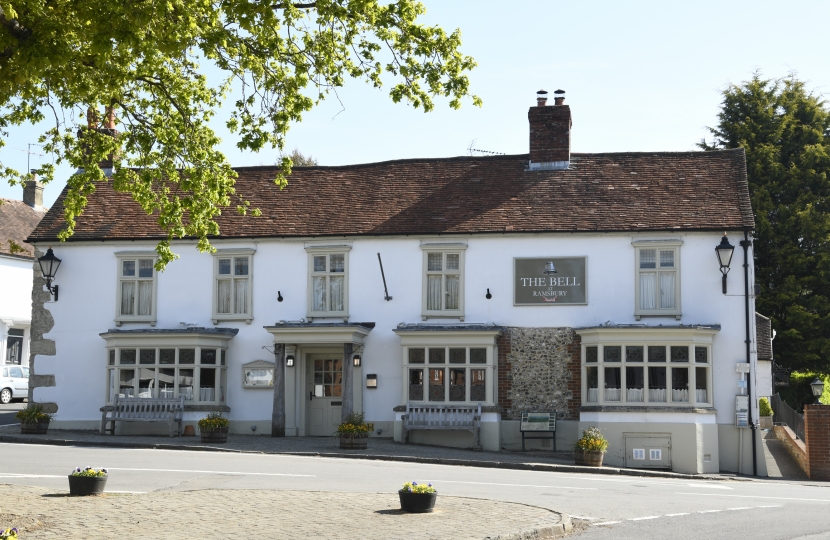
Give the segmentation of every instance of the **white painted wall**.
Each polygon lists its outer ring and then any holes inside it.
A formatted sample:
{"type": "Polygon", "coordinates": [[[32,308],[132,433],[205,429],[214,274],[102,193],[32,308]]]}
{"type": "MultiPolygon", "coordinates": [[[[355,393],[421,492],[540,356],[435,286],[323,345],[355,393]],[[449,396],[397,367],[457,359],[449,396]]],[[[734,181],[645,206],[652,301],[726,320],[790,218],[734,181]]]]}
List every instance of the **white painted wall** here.
{"type": "Polygon", "coordinates": [[[28,365],[28,334],[31,318],[31,297],[33,277],[33,261],[16,257],[11,257],[0,254],[0,364],[6,363],[6,339],[10,328],[24,329],[23,365],[28,365]]]}
{"type": "MultiPolygon", "coordinates": [[[[737,392],[735,362],[745,362],[742,248],[736,247],[729,280],[729,295],[721,294],[721,277],[714,252],[721,233],[681,233],[669,234],[526,234],[437,237],[384,237],[318,240],[314,243],[350,243],[349,308],[351,322],[374,322],[378,325],[367,337],[361,374],[377,373],[378,390],[364,391],[367,420],[394,421],[393,407],[401,403],[400,339],[391,331],[400,323],[421,323],[422,259],[421,241],[462,240],[466,242],[465,306],[467,323],[484,322],[507,326],[548,327],[581,327],[605,323],[633,324],[635,269],[633,240],[668,238],[683,240],[680,254],[682,318],[642,318],[641,325],[719,324],[723,327],[713,340],[715,406],[718,423],[734,423],[734,396],[737,392]],[[512,306],[513,257],[552,257],[587,256],[587,306],[512,306]],[[391,301],[386,302],[376,253],[381,252],[391,301]],[[494,298],[484,299],[488,287],[494,298]]],[[[105,344],[98,334],[116,326],[116,251],[153,250],[154,244],[145,242],[72,243],[59,245],[55,252],[63,261],[56,283],[60,285],[60,302],[48,304],[56,325],[46,337],[56,341],[57,356],[38,358],[38,374],[55,374],[57,387],[36,389],[36,400],[58,402],[60,408],[57,420],[97,420],[105,395],[105,344]]],[[[245,389],[241,385],[241,365],[257,359],[273,359],[261,348],[272,343],[271,336],[262,328],[281,320],[298,320],[306,316],[307,258],[303,240],[266,239],[245,241],[216,241],[216,248],[253,248],[253,323],[221,323],[220,326],[240,328],[229,349],[228,400],[231,420],[265,420],[270,418],[272,393],[245,389]],[[277,290],[285,299],[277,303],[277,290]]],[[[192,242],[178,242],[173,249],[181,256],[158,277],[158,328],[181,328],[180,321],[211,328],[213,255],[197,253],[192,242]]],[[[124,324],[123,328],[149,328],[149,324],[124,324]]],[[[729,238],[737,245],[737,231],[729,238]]]]}

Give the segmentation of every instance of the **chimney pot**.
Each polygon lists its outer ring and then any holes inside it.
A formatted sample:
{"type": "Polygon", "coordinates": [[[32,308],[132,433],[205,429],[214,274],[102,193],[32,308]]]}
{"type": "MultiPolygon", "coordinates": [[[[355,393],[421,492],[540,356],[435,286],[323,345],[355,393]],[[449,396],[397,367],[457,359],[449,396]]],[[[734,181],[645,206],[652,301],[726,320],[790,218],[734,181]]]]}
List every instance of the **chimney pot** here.
{"type": "Polygon", "coordinates": [[[571,115],[569,106],[564,105],[564,90],[558,90],[554,91],[556,107],[544,107],[547,97],[547,91],[541,90],[537,94],[537,106],[529,108],[528,116],[530,132],[529,170],[560,170],[569,168],[570,156],[570,141],[571,115]]]}
{"type": "Polygon", "coordinates": [[[548,92],[544,90],[541,90],[537,92],[537,106],[546,106],[547,96],[548,92]]]}
{"type": "Polygon", "coordinates": [[[565,96],[564,97],[565,91],[563,90],[559,89],[554,92],[555,95],[554,98],[555,105],[562,105],[564,104],[565,96]]]}

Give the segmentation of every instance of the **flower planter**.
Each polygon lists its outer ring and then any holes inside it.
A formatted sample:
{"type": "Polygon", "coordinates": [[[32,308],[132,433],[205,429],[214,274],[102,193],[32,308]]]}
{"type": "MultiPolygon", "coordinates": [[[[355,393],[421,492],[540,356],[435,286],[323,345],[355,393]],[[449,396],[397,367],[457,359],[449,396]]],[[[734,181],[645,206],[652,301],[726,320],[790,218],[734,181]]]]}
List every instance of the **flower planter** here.
{"type": "Polygon", "coordinates": [[[340,442],[340,449],[366,449],[368,442],[368,433],[363,433],[361,434],[341,434],[339,438],[340,442]]]}
{"type": "Polygon", "coordinates": [[[773,427],[773,417],[771,416],[760,416],[759,419],[759,427],[762,429],[772,429],[773,427]]]}
{"type": "Polygon", "coordinates": [[[201,442],[210,443],[226,443],[228,435],[228,427],[224,427],[222,428],[217,428],[209,432],[201,431],[201,442]]]}
{"type": "Polygon", "coordinates": [[[402,511],[409,513],[423,513],[432,512],[437,498],[437,493],[420,493],[406,492],[398,491],[402,511]]]}
{"type": "Polygon", "coordinates": [[[576,465],[590,466],[597,467],[601,467],[605,451],[577,450],[574,451],[574,456],[576,465]]]}
{"type": "Polygon", "coordinates": [[[22,434],[46,434],[49,426],[49,422],[41,422],[39,423],[21,423],[20,425],[22,434]]]}
{"type": "Polygon", "coordinates": [[[103,493],[107,480],[107,476],[94,476],[90,477],[69,475],[69,481],[70,495],[77,496],[99,495],[103,493]]]}

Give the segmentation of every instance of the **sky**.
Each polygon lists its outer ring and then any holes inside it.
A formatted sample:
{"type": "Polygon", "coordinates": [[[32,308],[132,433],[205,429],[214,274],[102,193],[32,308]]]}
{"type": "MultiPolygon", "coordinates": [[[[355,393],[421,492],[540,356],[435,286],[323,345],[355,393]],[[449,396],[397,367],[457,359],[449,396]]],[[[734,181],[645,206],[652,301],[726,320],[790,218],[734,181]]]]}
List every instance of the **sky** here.
{"type": "MultiPolygon", "coordinates": [[[[830,93],[830,71],[824,26],[830,18],[830,1],[773,1],[590,1],[528,0],[517,2],[478,0],[422,0],[428,10],[422,22],[462,31],[462,52],[475,58],[479,66],[470,73],[471,90],[484,101],[480,109],[467,100],[460,111],[449,108],[447,100],[437,100],[434,112],[426,113],[388,98],[390,84],[380,90],[354,79],[291,128],[285,150],[296,149],[317,159],[320,165],[339,165],[399,159],[469,155],[468,147],[508,154],[528,153],[527,108],[535,104],[536,91],[564,89],[573,115],[572,152],[654,151],[691,151],[716,123],[723,89],[749,79],[756,70],[769,79],[794,73],[818,94],[830,93]]],[[[225,112],[218,113],[214,127],[223,140],[221,148],[233,166],[275,164],[278,151],[239,152],[232,135],[224,128],[225,112]]],[[[0,153],[0,161],[19,170],[26,170],[27,143],[36,143],[40,126],[12,127],[7,146],[0,153]]],[[[44,204],[52,205],[72,170],[62,166],[55,181],[44,189],[44,204]]],[[[22,188],[0,185],[0,197],[22,199],[22,188]]],[[[51,157],[31,155],[32,166],[51,157]]]]}

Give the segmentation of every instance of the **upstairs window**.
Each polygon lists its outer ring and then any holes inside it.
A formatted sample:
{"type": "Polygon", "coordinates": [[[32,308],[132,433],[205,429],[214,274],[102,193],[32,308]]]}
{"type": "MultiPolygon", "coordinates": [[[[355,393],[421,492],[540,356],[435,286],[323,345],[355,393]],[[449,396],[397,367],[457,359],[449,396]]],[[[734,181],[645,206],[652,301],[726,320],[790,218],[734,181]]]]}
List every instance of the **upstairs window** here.
{"type": "Polygon", "coordinates": [[[252,269],[253,250],[218,250],[214,256],[213,322],[217,324],[220,320],[244,320],[250,324],[252,317],[252,269]]]}
{"type": "Polygon", "coordinates": [[[635,317],[638,321],[643,316],[675,316],[678,320],[681,314],[680,303],[680,241],[647,241],[633,243],[636,251],[635,317]]]}
{"type": "Polygon", "coordinates": [[[464,314],[464,251],[467,246],[455,244],[455,245],[423,245],[424,257],[422,316],[425,319],[432,317],[457,317],[463,320],[464,314]]]}
{"type": "Polygon", "coordinates": [[[307,248],[309,255],[309,284],[308,313],[309,317],[337,317],[348,318],[348,246],[338,246],[342,249],[320,248],[307,248]]]}
{"type": "Polygon", "coordinates": [[[156,278],[157,274],[154,268],[157,256],[153,253],[117,253],[118,263],[118,282],[117,297],[116,322],[119,326],[121,322],[150,322],[154,324],[156,320],[156,278]]]}

